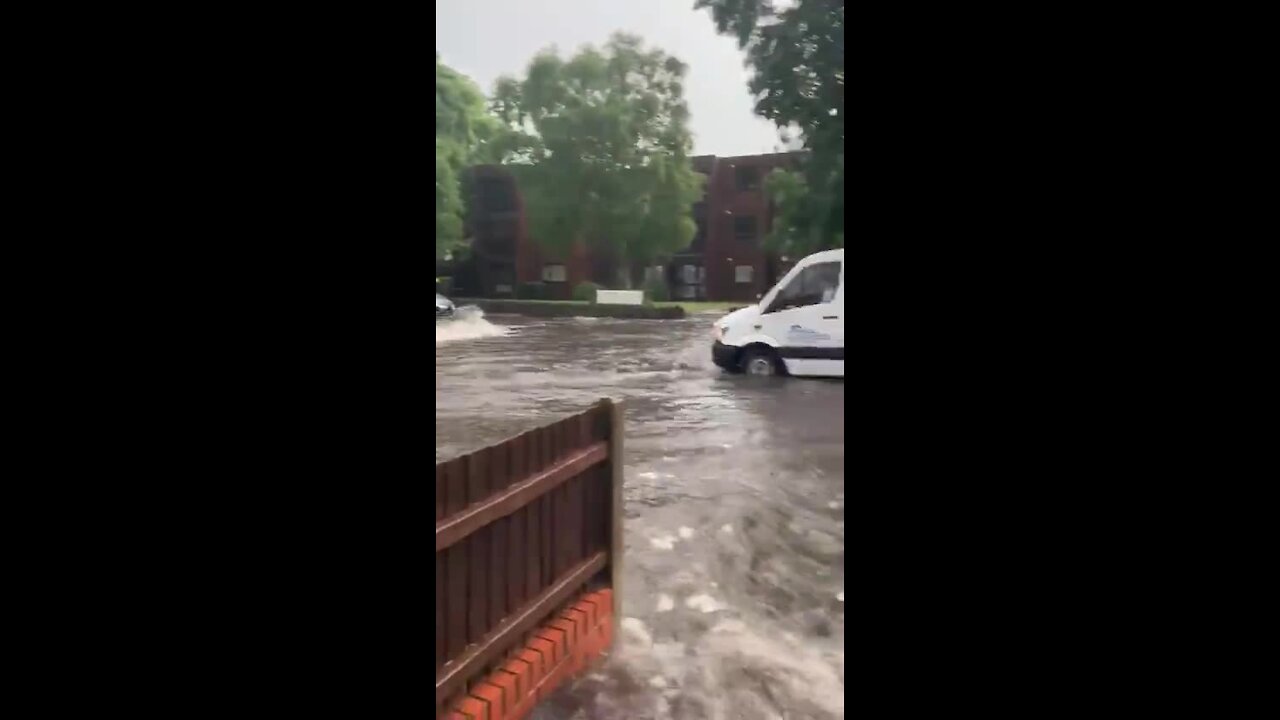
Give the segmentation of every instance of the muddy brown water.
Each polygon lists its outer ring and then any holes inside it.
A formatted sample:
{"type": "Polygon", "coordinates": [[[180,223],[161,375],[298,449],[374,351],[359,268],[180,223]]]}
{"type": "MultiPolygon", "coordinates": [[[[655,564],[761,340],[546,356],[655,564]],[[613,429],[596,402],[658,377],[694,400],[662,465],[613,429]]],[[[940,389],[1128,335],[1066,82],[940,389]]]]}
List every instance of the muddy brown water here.
{"type": "Polygon", "coordinates": [[[559,693],[536,712],[540,720],[601,718],[762,719],[838,718],[844,716],[844,381],[748,378],[724,373],[710,361],[710,326],[716,315],[695,315],[680,321],[589,319],[540,319],[479,315],[437,328],[436,411],[437,462],[482,447],[610,397],[626,402],[623,627],[610,656],[593,672],[559,693]]]}

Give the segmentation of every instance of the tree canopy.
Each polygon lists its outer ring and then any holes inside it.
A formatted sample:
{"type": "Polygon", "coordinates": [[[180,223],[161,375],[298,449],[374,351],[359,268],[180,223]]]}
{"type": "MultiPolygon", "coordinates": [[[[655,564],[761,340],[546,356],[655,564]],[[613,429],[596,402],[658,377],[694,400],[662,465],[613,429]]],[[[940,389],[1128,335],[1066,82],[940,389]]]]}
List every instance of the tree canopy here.
{"type": "Polygon", "coordinates": [[[843,246],[844,216],[844,0],[792,0],[786,4],[772,0],[695,0],[695,8],[710,9],[718,30],[736,38],[754,72],[748,86],[756,99],[756,112],[785,131],[797,127],[807,150],[799,176],[777,170],[770,178],[779,212],[771,240],[779,250],[800,256],[824,248],[843,246]]]}
{"type": "Polygon", "coordinates": [[[461,194],[460,178],[463,170],[469,165],[485,159],[498,124],[488,113],[483,95],[470,80],[442,63],[436,55],[436,254],[438,259],[462,246],[465,207],[461,194]]]}
{"type": "MultiPolygon", "coordinates": [[[[566,61],[550,48],[533,58],[522,81],[504,76],[496,84],[491,107],[506,129],[492,144],[492,151],[501,154],[521,185],[531,233],[542,246],[563,252],[579,240],[598,253],[632,264],[650,264],[688,245],[696,230],[688,208],[699,198],[701,177],[694,172],[688,156],[691,146],[687,108],[682,95],[686,65],[658,49],[646,49],[638,37],[616,33],[601,50],[588,46],[566,61]]],[[[626,285],[631,281],[625,273],[618,279],[626,285]]]]}

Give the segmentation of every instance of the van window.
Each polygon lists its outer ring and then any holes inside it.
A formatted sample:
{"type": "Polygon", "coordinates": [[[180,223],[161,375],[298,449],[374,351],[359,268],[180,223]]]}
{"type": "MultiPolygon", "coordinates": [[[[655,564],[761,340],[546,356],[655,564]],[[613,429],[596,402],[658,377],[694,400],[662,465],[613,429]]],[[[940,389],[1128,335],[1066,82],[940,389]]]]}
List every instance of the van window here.
{"type": "Polygon", "coordinates": [[[806,267],[781,288],[769,308],[766,312],[776,312],[782,310],[831,302],[834,298],[839,286],[841,261],[812,264],[806,267]]]}

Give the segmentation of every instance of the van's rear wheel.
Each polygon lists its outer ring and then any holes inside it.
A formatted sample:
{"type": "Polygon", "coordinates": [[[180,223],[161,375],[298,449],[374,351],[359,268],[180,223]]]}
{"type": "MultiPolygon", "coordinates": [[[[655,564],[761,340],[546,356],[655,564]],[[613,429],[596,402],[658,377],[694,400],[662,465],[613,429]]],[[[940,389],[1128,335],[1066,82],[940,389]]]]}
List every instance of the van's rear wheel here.
{"type": "Polygon", "coordinates": [[[743,352],[740,366],[743,372],[748,375],[765,376],[781,375],[780,361],[771,349],[763,347],[750,347],[743,352]]]}

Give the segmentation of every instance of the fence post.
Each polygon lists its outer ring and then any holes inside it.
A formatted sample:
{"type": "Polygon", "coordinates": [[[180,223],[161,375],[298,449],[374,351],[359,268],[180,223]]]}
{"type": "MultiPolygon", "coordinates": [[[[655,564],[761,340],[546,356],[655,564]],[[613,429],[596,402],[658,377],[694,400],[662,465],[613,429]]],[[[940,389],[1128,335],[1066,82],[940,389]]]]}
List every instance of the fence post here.
{"type": "Polygon", "coordinates": [[[613,623],[614,637],[620,637],[622,580],[623,542],[623,494],[624,460],[623,456],[624,414],[622,401],[610,401],[609,444],[609,454],[611,465],[611,531],[610,554],[611,580],[613,603],[613,623]]]}

